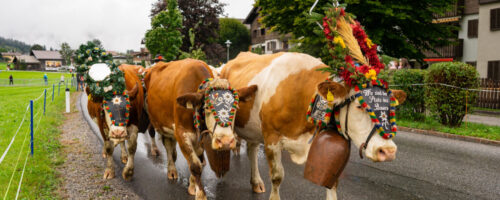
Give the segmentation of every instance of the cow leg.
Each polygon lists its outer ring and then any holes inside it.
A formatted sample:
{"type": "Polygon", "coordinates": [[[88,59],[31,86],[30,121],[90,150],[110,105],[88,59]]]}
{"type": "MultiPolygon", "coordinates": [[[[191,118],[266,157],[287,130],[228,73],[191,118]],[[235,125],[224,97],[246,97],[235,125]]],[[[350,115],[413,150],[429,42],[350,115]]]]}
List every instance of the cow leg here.
{"type": "Polygon", "coordinates": [[[337,191],[336,193],[337,188],[338,180],[331,189],[327,189],[326,192],[326,199],[329,200],[337,200],[337,191]]]}
{"type": "Polygon", "coordinates": [[[114,146],[111,141],[107,140],[104,140],[104,144],[107,162],[107,163],[103,178],[106,179],[111,179],[115,177],[114,163],[113,160],[112,153],[113,155],[114,146]]]}
{"type": "MultiPolygon", "coordinates": [[[[201,181],[201,177],[203,166],[199,156],[195,150],[190,139],[192,137],[186,135],[191,133],[183,133],[181,137],[185,140],[179,141],[181,150],[188,163],[191,174],[190,179],[190,183],[188,189],[188,193],[191,195],[196,195],[195,200],[207,200],[203,185],[202,185],[201,181]]],[[[196,138],[193,133],[193,138],[196,138]]],[[[200,152],[203,153],[203,151],[200,152]]]]}
{"type": "Polygon", "coordinates": [[[251,178],[250,182],[252,186],[253,191],[257,193],[261,193],[265,192],[265,186],[261,178],[260,173],[258,167],[258,157],[259,143],[252,143],[247,141],[247,155],[250,161],[251,165],[251,178]]]}
{"type": "Polygon", "coordinates": [[[175,163],[177,155],[176,150],[176,140],[173,138],[167,136],[163,136],[162,134],[162,140],[167,153],[167,175],[168,179],[172,180],[176,180],[178,178],[178,174],[176,168],[175,163]]]}
{"type": "MultiPolygon", "coordinates": [[[[128,144],[128,159],[126,163],[126,165],[122,173],[122,177],[127,181],[131,180],[132,176],[133,176],[134,164],[134,158],[137,147],[138,127],[134,125],[130,125],[127,129],[129,135],[128,144]]],[[[125,147],[125,142],[123,142],[123,147],[125,147]]]]}
{"type": "Polygon", "coordinates": [[[269,164],[272,187],[270,196],[269,200],[278,200],[280,199],[279,192],[279,188],[282,181],[284,177],[284,171],[283,166],[281,160],[282,146],[277,143],[275,144],[267,145],[266,143],[265,148],[265,153],[269,164]]]}
{"type": "Polygon", "coordinates": [[[157,156],[159,155],[159,151],[156,143],[155,136],[155,131],[152,125],[151,124],[148,130],[149,136],[150,134],[151,142],[151,155],[153,156],[157,156]]]}
{"type": "Polygon", "coordinates": [[[125,141],[121,143],[120,142],[121,152],[121,162],[124,164],[128,163],[127,162],[127,157],[128,159],[127,154],[126,145],[125,141]]]}
{"type": "MultiPolygon", "coordinates": [[[[236,145],[235,149],[233,149],[234,156],[235,155],[240,155],[241,142],[241,138],[239,138],[236,134],[235,136],[236,141],[236,145]]],[[[247,148],[248,150],[248,147],[247,148]]]]}

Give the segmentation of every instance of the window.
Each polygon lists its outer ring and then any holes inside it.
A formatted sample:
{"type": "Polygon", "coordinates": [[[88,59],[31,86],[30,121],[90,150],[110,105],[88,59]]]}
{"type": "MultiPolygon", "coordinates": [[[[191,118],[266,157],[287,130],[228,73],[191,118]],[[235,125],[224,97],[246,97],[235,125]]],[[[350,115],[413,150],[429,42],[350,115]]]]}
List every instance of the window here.
{"type": "Polygon", "coordinates": [[[500,30],[500,8],[498,8],[490,10],[490,29],[491,31],[495,31],[500,30]]]}
{"type": "Polygon", "coordinates": [[[262,36],[265,35],[266,31],[265,28],[262,28],[261,30],[261,34],[262,36]]]}
{"type": "Polygon", "coordinates": [[[478,19],[474,19],[476,20],[469,20],[468,23],[468,37],[471,38],[477,38],[478,36],[478,19]]]}
{"type": "Polygon", "coordinates": [[[288,47],[288,41],[283,41],[283,49],[288,49],[289,45],[288,47]]]}
{"type": "Polygon", "coordinates": [[[496,61],[489,61],[488,64],[487,78],[490,79],[496,80],[500,80],[500,60],[496,61]]]}
{"type": "Polygon", "coordinates": [[[274,51],[276,48],[276,42],[274,41],[270,42],[267,44],[267,51],[274,51]]]}

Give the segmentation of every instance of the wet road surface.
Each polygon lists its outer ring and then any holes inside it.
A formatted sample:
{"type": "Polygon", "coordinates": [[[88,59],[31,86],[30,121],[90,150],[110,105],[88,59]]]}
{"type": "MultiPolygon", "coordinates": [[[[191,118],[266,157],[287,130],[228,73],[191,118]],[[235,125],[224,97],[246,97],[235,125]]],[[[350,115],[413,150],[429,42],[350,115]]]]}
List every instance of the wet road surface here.
{"type": "MultiPolygon", "coordinates": [[[[361,160],[358,155],[358,150],[353,146],[350,160],[341,176],[338,191],[338,199],[368,199],[372,200],[401,199],[500,199],[500,147],[405,132],[398,132],[398,136],[394,139],[398,147],[397,159],[393,162],[383,163],[374,163],[365,159],[361,160]]],[[[178,181],[168,181],[166,173],[166,153],[161,142],[157,138],[157,143],[160,150],[160,157],[154,157],[150,156],[150,135],[139,134],[133,180],[127,183],[133,191],[145,199],[195,199],[187,193],[189,173],[186,161],[177,146],[178,156],[176,163],[179,176],[178,181]]],[[[268,199],[271,185],[267,163],[262,145],[258,156],[261,175],[266,187],[266,193],[260,194],[253,193],[250,183],[250,167],[244,142],[239,155],[232,155],[231,162],[231,170],[221,179],[217,178],[208,165],[203,168],[202,180],[209,199],[268,199]]],[[[285,177],[280,189],[281,199],[325,199],[325,189],[309,182],[302,177],[304,167],[293,163],[285,151],[282,159],[285,171],[285,177]]],[[[122,179],[121,174],[123,166],[120,161],[120,148],[115,148],[114,157],[116,165],[116,178],[122,179]]],[[[86,109],[86,97],[82,94],[81,101],[81,106],[86,109]]],[[[91,120],[91,126],[94,131],[98,131],[96,126],[91,120]]],[[[89,116],[85,109],[84,115],[89,116]]]]}

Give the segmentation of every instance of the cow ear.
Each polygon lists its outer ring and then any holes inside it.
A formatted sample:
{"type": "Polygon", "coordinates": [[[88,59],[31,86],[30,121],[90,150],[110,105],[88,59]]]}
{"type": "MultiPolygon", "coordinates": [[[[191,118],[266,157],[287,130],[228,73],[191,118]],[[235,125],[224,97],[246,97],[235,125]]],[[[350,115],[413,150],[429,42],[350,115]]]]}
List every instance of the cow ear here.
{"type": "Polygon", "coordinates": [[[334,98],[340,98],[342,99],[346,97],[347,93],[347,89],[341,84],[336,82],[331,81],[327,81],[321,83],[317,85],[318,92],[323,98],[328,99],[328,93],[329,91],[333,94],[334,98]]]}
{"type": "Polygon", "coordinates": [[[130,90],[126,90],[126,92],[128,95],[130,99],[131,100],[135,99],[138,92],[138,84],[136,81],[136,83],[132,89],[130,90]]]}
{"type": "Polygon", "coordinates": [[[406,99],[407,98],[407,94],[402,90],[391,90],[393,95],[397,100],[399,104],[399,105],[403,103],[406,99]]]}
{"type": "Polygon", "coordinates": [[[237,92],[238,92],[240,101],[244,102],[251,101],[255,96],[255,94],[258,88],[257,85],[252,85],[250,86],[238,89],[237,92]]]}
{"type": "Polygon", "coordinates": [[[192,109],[197,106],[202,104],[203,94],[204,93],[190,93],[177,97],[177,99],[176,100],[179,105],[188,109],[192,109]]]}
{"type": "Polygon", "coordinates": [[[89,95],[90,93],[90,88],[87,86],[85,89],[86,94],[89,95]]]}

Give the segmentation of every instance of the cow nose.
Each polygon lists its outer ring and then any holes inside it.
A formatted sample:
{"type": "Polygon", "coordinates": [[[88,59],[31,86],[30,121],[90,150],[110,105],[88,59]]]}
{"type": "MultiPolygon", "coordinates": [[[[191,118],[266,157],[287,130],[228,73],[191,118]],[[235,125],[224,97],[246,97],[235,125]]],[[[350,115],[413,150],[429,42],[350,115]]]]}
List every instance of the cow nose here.
{"type": "Polygon", "coordinates": [[[391,161],[395,159],[396,155],[396,148],[392,147],[380,147],[377,151],[377,160],[381,162],[387,161],[391,161]]]}
{"type": "Polygon", "coordinates": [[[112,131],[111,137],[117,138],[121,138],[126,136],[126,131],[123,129],[116,129],[112,131]]]}
{"type": "Polygon", "coordinates": [[[225,136],[218,138],[215,140],[215,144],[216,150],[227,150],[234,149],[236,145],[236,142],[233,136],[225,136]]]}

